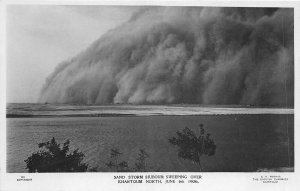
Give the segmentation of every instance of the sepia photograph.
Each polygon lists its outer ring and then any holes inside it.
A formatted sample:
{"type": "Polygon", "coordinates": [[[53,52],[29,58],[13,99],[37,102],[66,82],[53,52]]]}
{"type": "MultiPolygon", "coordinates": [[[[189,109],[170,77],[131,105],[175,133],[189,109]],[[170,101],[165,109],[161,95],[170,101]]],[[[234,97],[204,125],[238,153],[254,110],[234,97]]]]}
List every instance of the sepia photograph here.
{"type": "MultiPolygon", "coordinates": [[[[295,137],[294,133],[295,85],[294,7],[290,6],[221,6],[140,4],[32,4],[7,4],[5,22],[6,28],[5,45],[6,67],[5,132],[6,142],[5,173],[12,175],[21,173],[31,177],[31,173],[54,174],[66,173],[89,174],[93,175],[109,173],[136,173],[176,173],[208,173],[254,173],[258,176],[262,173],[295,173],[295,137]]],[[[126,179],[117,183],[128,183],[126,179]]],[[[123,177],[114,176],[115,180],[123,177]]]]}

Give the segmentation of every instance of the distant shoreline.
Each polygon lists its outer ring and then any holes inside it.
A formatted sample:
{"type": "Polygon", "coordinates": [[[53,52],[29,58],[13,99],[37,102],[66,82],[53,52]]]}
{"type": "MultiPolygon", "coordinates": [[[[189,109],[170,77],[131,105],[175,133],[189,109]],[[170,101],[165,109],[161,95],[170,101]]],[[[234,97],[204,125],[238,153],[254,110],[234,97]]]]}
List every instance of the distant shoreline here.
{"type": "Polygon", "coordinates": [[[11,114],[6,114],[6,118],[49,118],[72,117],[131,117],[138,116],[140,115],[132,114],[82,114],[64,115],[29,115],[11,114]]]}
{"type": "Polygon", "coordinates": [[[164,107],[199,107],[218,108],[271,108],[290,109],[294,109],[294,107],[290,106],[286,106],[266,105],[234,105],[236,104],[228,105],[215,105],[195,104],[127,104],[129,103],[123,104],[118,104],[114,103],[110,104],[78,104],[58,103],[23,103],[19,102],[21,103],[6,103],[7,106],[12,105],[17,105],[28,104],[46,106],[64,106],[83,107],[152,107],[150,106],[157,107],[161,106],[164,107]]]}
{"type": "Polygon", "coordinates": [[[212,107],[214,106],[208,107],[192,105],[174,105],[170,106],[164,105],[121,105],[93,106],[63,105],[45,104],[47,105],[39,104],[13,104],[6,107],[6,118],[34,118],[57,117],[124,117],[147,116],[197,116],[220,115],[226,115],[271,114],[294,114],[294,109],[280,108],[266,108],[244,107],[212,107]]]}
{"type": "Polygon", "coordinates": [[[64,115],[28,115],[10,114],[6,114],[6,118],[58,118],[84,117],[147,117],[166,116],[229,116],[236,115],[234,116],[245,115],[294,115],[294,113],[265,113],[257,114],[259,113],[254,114],[250,113],[243,113],[239,114],[233,113],[223,114],[225,113],[217,114],[195,114],[181,115],[171,114],[173,115],[165,114],[150,114],[146,115],[132,114],[107,114],[103,113],[105,114],[84,114],[64,115]]]}

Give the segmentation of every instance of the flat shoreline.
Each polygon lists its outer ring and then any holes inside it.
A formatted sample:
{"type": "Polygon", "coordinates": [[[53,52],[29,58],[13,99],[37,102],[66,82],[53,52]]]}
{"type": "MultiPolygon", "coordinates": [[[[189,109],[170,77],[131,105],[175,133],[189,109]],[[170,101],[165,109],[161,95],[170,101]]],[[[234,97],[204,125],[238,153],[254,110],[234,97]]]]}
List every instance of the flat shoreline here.
{"type": "Polygon", "coordinates": [[[158,116],[211,116],[230,115],[294,115],[294,113],[242,113],[238,114],[234,113],[228,114],[200,114],[178,115],[174,114],[170,115],[166,114],[150,114],[146,115],[134,114],[120,114],[114,113],[116,114],[107,113],[108,114],[104,113],[100,114],[82,114],[62,115],[34,115],[6,114],[6,118],[62,118],[67,117],[65,118],[72,117],[145,117],[149,116],[153,117],[158,116]]]}
{"type": "Polygon", "coordinates": [[[6,118],[29,118],[62,117],[122,117],[145,116],[194,116],[221,115],[237,115],[244,114],[242,115],[252,114],[294,114],[294,108],[272,108],[250,107],[241,107],[243,106],[235,107],[227,107],[217,106],[213,107],[195,106],[196,105],[187,106],[171,105],[173,106],[163,105],[122,105],[100,106],[85,106],[63,105],[56,105],[28,104],[14,104],[7,107],[6,118]]]}

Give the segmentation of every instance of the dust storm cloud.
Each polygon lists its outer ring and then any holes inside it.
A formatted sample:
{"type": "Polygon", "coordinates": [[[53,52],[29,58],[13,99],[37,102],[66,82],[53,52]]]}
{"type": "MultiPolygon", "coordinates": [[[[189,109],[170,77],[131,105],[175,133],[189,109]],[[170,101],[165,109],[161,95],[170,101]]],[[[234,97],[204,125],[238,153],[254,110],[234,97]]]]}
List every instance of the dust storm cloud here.
{"type": "Polygon", "coordinates": [[[48,77],[42,90],[39,101],[51,103],[101,104],[116,103],[149,104],[169,104],[173,103],[200,104],[233,104],[271,106],[294,106],[294,14],[293,9],[261,8],[231,8],[189,7],[149,7],[142,8],[132,16],[129,21],[103,35],[88,48],[76,56],[59,64],[53,73],[48,77]]]}

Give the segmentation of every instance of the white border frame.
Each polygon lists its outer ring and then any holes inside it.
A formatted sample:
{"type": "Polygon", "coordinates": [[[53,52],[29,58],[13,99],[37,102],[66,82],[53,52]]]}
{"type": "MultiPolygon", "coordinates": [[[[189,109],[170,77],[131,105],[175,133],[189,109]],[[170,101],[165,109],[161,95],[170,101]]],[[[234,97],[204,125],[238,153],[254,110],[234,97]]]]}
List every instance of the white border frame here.
{"type": "Polygon", "coordinates": [[[123,190],[181,190],[185,189],[194,190],[198,190],[202,189],[209,190],[222,190],[226,191],[239,190],[241,191],[246,190],[270,190],[274,191],[279,190],[295,190],[299,189],[300,184],[299,167],[299,153],[296,148],[295,151],[295,172],[291,172],[277,173],[273,172],[269,173],[229,173],[225,172],[215,173],[165,173],[161,172],[155,173],[45,173],[41,174],[25,173],[6,173],[6,92],[6,13],[6,5],[15,4],[39,4],[48,5],[52,4],[63,5],[150,5],[173,6],[205,6],[228,7],[294,7],[294,27],[295,57],[294,61],[295,71],[295,123],[294,121],[295,148],[300,147],[300,140],[298,128],[300,123],[300,120],[298,112],[299,108],[299,81],[300,67],[298,66],[300,59],[300,54],[296,54],[300,51],[300,27],[300,1],[240,1],[185,1],[180,2],[179,0],[167,1],[166,0],[160,1],[145,0],[139,1],[98,1],[94,0],[86,1],[79,1],[69,0],[59,1],[55,0],[51,1],[23,0],[17,0],[7,1],[5,0],[0,3],[0,57],[0,123],[0,157],[0,170],[1,174],[0,179],[0,190],[28,190],[32,191],[37,190],[123,190]],[[178,175],[180,174],[191,175],[201,174],[203,177],[199,184],[144,184],[118,184],[112,177],[116,175],[141,174],[154,174],[165,175],[171,174],[178,175]],[[265,183],[253,181],[253,178],[258,178],[266,175],[281,176],[289,181],[281,181],[275,184],[269,183],[265,183]],[[32,178],[32,181],[16,181],[22,176],[28,178],[32,178]]]}

